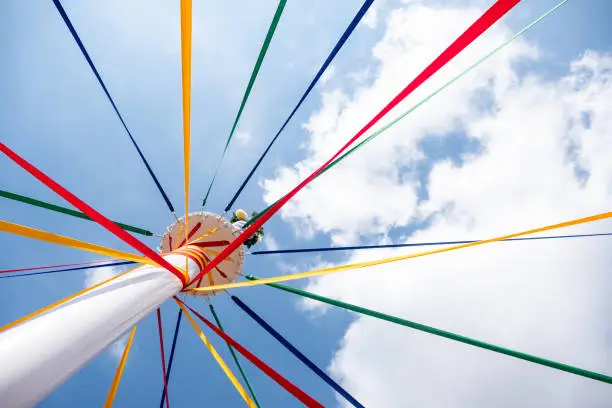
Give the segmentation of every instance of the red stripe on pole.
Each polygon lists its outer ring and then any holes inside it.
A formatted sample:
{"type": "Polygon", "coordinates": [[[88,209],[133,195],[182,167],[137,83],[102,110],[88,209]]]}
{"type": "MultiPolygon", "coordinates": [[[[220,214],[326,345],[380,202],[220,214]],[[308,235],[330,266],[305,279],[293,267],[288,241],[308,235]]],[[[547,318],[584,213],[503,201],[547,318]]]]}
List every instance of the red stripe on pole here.
{"type": "Polygon", "coordinates": [[[185,257],[196,263],[200,271],[204,268],[206,264],[202,258],[202,260],[195,256],[194,253],[184,249],[178,249],[174,251],[173,250],[173,254],[178,254],[185,255],[185,257]]]}
{"type": "Polygon", "coordinates": [[[168,393],[167,379],[166,370],[165,355],[163,339],[162,324],[160,308],[157,308],[157,320],[160,346],[163,377],[164,388],[166,391],[165,395],[166,405],[167,408],[170,408],[168,393]]]}
{"type": "Polygon", "coordinates": [[[7,156],[24,169],[75,207],[77,208],[116,236],[147,257],[172,273],[185,285],[186,279],[180,271],[143,243],[121,228],[117,226],[114,222],[104,216],[74,195],[13,151],[4,144],[0,142],[0,150],[7,156]]]}
{"type": "Polygon", "coordinates": [[[219,336],[221,337],[236,350],[240,352],[247,359],[299,400],[308,407],[319,407],[323,408],[324,406],[286,379],[273,369],[237,342],[223,331],[209,321],[192,308],[176,297],[173,298],[186,307],[200,319],[205,324],[219,336]]]}
{"type": "MultiPolygon", "coordinates": [[[[267,211],[263,214],[217,256],[207,266],[200,274],[206,273],[225,259],[251,236],[271,217],[277,212],[293,197],[319,174],[334,160],[392,109],[441,68],[445,65],[516,5],[521,0],[498,0],[477,20],[447,48],[427,67],[394,98],[356,134],[332,157],[291,191],[280,199],[267,211]]],[[[194,280],[200,278],[199,274],[194,280]]]]}

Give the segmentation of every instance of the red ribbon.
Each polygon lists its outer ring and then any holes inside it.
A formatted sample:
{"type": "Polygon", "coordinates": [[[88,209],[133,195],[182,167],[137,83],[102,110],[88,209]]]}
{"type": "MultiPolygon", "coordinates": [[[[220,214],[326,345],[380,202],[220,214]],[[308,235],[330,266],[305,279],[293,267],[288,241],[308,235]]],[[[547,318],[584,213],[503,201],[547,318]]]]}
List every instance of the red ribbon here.
{"type": "MultiPolygon", "coordinates": [[[[198,222],[191,230],[188,235],[187,239],[193,238],[192,237],[197,230],[201,227],[202,223],[200,222],[198,222]]],[[[186,239],[183,239],[179,245],[178,247],[181,247],[185,245],[186,241],[186,239]]]]}
{"type": "Polygon", "coordinates": [[[30,271],[37,270],[50,269],[67,267],[85,265],[92,265],[102,263],[114,262],[114,260],[96,260],[98,261],[81,262],[77,263],[65,264],[46,266],[31,267],[25,268],[10,269],[0,270],[0,274],[6,273],[17,272],[30,271]]]}
{"type": "Polygon", "coordinates": [[[162,327],[162,323],[160,309],[159,307],[157,310],[157,319],[159,338],[161,355],[161,359],[163,376],[164,388],[167,391],[165,392],[166,408],[170,408],[168,393],[167,379],[166,370],[165,355],[163,339],[162,327]]]}
{"type": "Polygon", "coordinates": [[[279,200],[267,211],[245,230],[218,255],[207,266],[194,280],[198,279],[202,275],[208,272],[226,258],[251,236],[271,217],[277,212],[293,197],[309,183],[352,144],[390,111],[424,82],[445,65],[516,5],[521,0],[498,0],[477,20],[447,48],[427,67],[394,98],[332,157],[297,186],[279,200]]]}
{"type": "Polygon", "coordinates": [[[324,406],[303,391],[295,385],[286,379],[273,369],[237,342],[223,331],[209,321],[192,308],[176,297],[173,298],[186,307],[200,319],[205,324],[219,336],[221,337],[236,350],[271,378],[308,407],[317,407],[324,408],[324,406]]]}
{"type": "Polygon", "coordinates": [[[3,153],[28,172],[52,190],[92,219],[129,245],[153,261],[166,269],[180,279],[184,287],[186,283],[186,279],[180,271],[146,245],[118,226],[112,221],[104,216],[74,195],[13,151],[4,144],[0,142],[0,149],[3,153]]]}

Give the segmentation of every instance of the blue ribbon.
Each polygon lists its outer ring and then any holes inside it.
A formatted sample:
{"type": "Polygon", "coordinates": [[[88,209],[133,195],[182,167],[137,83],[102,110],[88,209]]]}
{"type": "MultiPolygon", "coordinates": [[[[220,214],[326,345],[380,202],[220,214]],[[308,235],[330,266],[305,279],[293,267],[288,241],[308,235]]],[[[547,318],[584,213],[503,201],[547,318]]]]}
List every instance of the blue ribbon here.
{"type": "Polygon", "coordinates": [[[293,110],[282,126],[276,134],[247,176],[225,209],[226,213],[230,209],[265,157],[279,136],[307,97],[327,68],[348,39],[367,11],[372,4],[374,0],[366,0],[340,38],[317,73],[293,110]]]}
{"type": "MultiPolygon", "coordinates": [[[[356,246],[334,247],[312,248],[292,249],[288,249],[261,251],[256,251],[250,253],[254,255],[271,254],[296,253],[319,252],[340,251],[351,250],[372,249],[410,247],[427,246],[448,245],[465,244],[477,242],[481,240],[466,240],[464,241],[451,241],[431,242],[417,243],[395,244],[373,245],[356,246]]],[[[612,233],[595,233],[593,234],[578,234],[572,235],[550,236],[532,237],[512,238],[498,241],[501,242],[535,240],[559,239],[591,237],[611,236],[612,233]]]]}
{"type": "Polygon", "coordinates": [[[104,267],[126,265],[133,264],[136,262],[128,261],[123,261],[119,262],[115,262],[111,263],[94,265],[62,269],[46,271],[27,273],[23,274],[17,273],[10,275],[0,275],[0,279],[9,278],[30,276],[56,273],[80,270],[91,269],[104,267]]]}
{"type": "Polygon", "coordinates": [[[263,328],[269,333],[286,348],[317,375],[355,407],[363,408],[364,406],[360,403],[345,390],[314,363],[309,359],[258,315],[238,298],[235,296],[231,296],[232,300],[245,312],[263,328]]]}
{"type": "MultiPolygon", "coordinates": [[[[175,327],[174,335],[169,359],[168,364],[166,375],[166,383],[169,384],[172,365],[173,360],[180,326],[183,313],[182,310],[179,310],[175,327]]],[[[165,384],[164,386],[160,403],[160,408],[163,408],[167,391],[165,384]]]]}
{"type": "Polygon", "coordinates": [[[54,4],[81,51],[86,60],[93,72],[117,115],[144,164],[171,212],[175,211],[170,201],[138,145],[133,137],[124,120],[97,70],[86,49],[59,0],[53,0],[54,4]]]}

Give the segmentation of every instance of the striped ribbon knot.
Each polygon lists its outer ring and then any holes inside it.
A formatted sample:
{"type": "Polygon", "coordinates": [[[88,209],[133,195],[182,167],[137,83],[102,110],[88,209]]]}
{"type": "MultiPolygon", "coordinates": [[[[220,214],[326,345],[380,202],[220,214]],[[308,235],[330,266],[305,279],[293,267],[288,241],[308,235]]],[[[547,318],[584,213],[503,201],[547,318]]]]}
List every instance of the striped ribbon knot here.
{"type": "MultiPolygon", "coordinates": [[[[174,250],[169,254],[178,254],[185,255],[186,258],[192,260],[198,267],[198,274],[203,270],[208,262],[207,259],[208,259],[203,249],[197,246],[193,245],[187,245],[174,250]]],[[[185,287],[189,285],[190,278],[187,270],[185,269],[183,272],[185,276],[185,287]]]]}

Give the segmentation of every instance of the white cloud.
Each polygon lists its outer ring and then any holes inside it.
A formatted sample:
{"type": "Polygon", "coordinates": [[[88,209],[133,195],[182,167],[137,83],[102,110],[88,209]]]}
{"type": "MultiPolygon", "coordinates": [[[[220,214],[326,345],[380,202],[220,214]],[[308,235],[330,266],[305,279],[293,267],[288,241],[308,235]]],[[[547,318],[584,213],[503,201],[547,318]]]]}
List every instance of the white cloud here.
{"type": "Polygon", "coordinates": [[[278,244],[278,243],[274,237],[269,233],[267,233],[262,241],[265,247],[265,249],[271,251],[277,250],[281,247],[278,244]]]}
{"type": "Polygon", "coordinates": [[[84,285],[85,288],[90,287],[111,278],[111,277],[115,276],[123,271],[123,268],[119,267],[101,267],[93,269],[86,270],[85,274],[84,285]]]}
{"type": "Polygon", "coordinates": [[[355,85],[359,86],[363,84],[369,79],[372,74],[370,69],[371,68],[368,67],[346,74],[346,77],[354,81],[355,85]]]}
{"type": "Polygon", "coordinates": [[[318,83],[320,86],[324,86],[335,74],[335,66],[332,64],[324,71],[319,80],[318,83]]]}
{"type": "Polygon", "coordinates": [[[379,11],[383,6],[385,2],[384,0],[380,0],[373,3],[368,10],[366,14],[362,19],[361,23],[367,27],[373,29],[377,27],[379,15],[379,11]]]}
{"type": "MultiPolygon", "coordinates": [[[[121,267],[101,267],[85,271],[84,287],[91,287],[121,273],[125,269],[121,267]]],[[[109,346],[107,350],[112,357],[118,360],[121,358],[126,345],[129,334],[128,333],[109,346]]]]}
{"type": "MultiPolygon", "coordinates": [[[[366,238],[384,240],[396,226],[415,230],[409,241],[424,241],[483,238],[610,210],[612,196],[612,56],[589,52],[572,63],[565,76],[556,80],[517,74],[517,63],[540,58],[536,45],[519,40],[425,105],[381,137],[300,193],[281,214],[304,237],[326,232],[337,245],[366,238]],[[431,152],[423,147],[426,141],[445,146],[456,136],[480,149],[431,152]]],[[[309,290],[493,343],[600,372],[612,374],[612,356],[607,339],[612,329],[608,316],[610,244],[605,238],[495,244],[323,277],[309,282],[309,290]]],[[[329,368],[366,406],[486,407],[605,406],[612,398],[610,386],[361,316],[350,325],[329,368]]],[[[378,66],[375,80],[348,93],[337,90],[323,93],[321,109],[309,118],[305,160],[279,170],[275,178],[264,182],[266,202],[272,202],[330,156],[453,39],[479,15],[481,9],[439,8],[416,2],[391,13],[385,35],[372,52],[378,66]]],[[[391,115],[392,118],[510,36],[510,30],[501,22],[391,115]]],[[[409,252],[405,249],[355,253],[345,261],[354,262],[409,252]]],[[[559,231],[610,231],[612,221],[559,231]]]]}
{"type": "Polygon", "coordinates": [[[251,134],[247,132],[237,132],[235,136],[236,140],[240,146],[246,146],[251,140],[251,134]]]}
{"type": "MultiPolygon", "coordinates": [[[[493,79],[500,86],[514,79],[510,64],[535,55],[535,50],[519,40],[498,58],[492,58],[488,63],[447,90],[444,96],[430,101],[426,109],[417,110],[412,117],[399,124],[359,153],[347,160],[303,191],[282,212],[283,218],[300,225],[298,232],[306,236],[316,232],[330,233],[336,243],[345,243],[364,233],[385,233],[389,226],[405,225],[414,215],[417,209],[418,195],[413,173],[404,170],[411,169],[424,159],[417,145],[424,135],[437,134],[461,130],[462,124],[481,114],[477,108],[465,102],[478,97],[493,79]]],[[[265,200],[270,203],[287,191],[328,158],[373,116],[404,86],[423,69],[426,61],[430,61],[455,37],[466,28],[466,21],[472,21],[478,16],[478,10],[456,10],[434,9],[419,5],[408,7],[409,12],[394,11],[390,16],[387,31],[383,39],[373,50],[375,62],[379,63],[378,76],[372,85],[355,89],[353,98],[338,90],[323,93],[323,108],[311,117],[305,127],[312,135],[306,148],[309,157],[292,168],[280,168],[278,178],[264,181],[265,200]],[[437,30],[430,30],[432,20],[436,21],[437,30]]],[[[465,67],[508,37],[509,31],[502,26],[498,26],[476,45],[459,56],[451,69],[444,70],[411,96],[395,110],[391,117],[413,105],[465,67]]]]}
{"type": "Polygon", "coordinates": [[[108,351],[112,357],[118,360],[120,360],[122,356],[126,346],[128,338],[129,338],[129,332],[123,336],[115,342],[110,345],[108,349],[108,351]]]}

